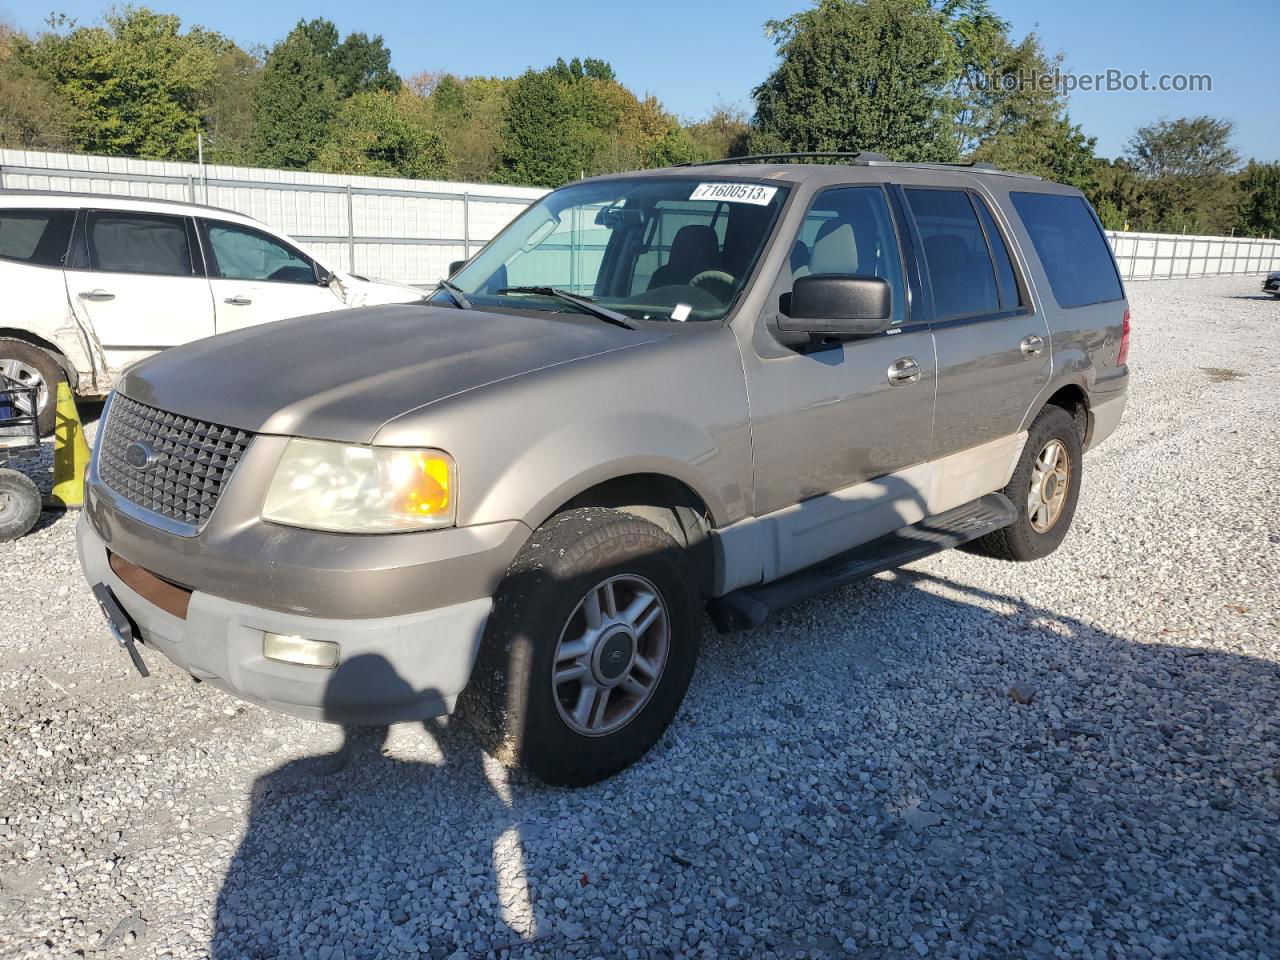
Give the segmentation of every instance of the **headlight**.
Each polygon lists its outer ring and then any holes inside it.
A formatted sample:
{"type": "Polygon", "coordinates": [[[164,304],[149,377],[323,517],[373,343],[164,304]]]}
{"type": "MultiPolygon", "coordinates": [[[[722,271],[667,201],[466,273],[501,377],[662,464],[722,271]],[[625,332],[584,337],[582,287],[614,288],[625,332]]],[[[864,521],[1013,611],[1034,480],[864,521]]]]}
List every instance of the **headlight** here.
{"type": "Polygon", "coordinates": [[[371,447],[305,439],[290,439],[270,485],[262,512],[264,520],[311,529],[352,533],[400,532],[453,525],[455,520],[456,471],[451,457],[439,450],[371,447]]]}

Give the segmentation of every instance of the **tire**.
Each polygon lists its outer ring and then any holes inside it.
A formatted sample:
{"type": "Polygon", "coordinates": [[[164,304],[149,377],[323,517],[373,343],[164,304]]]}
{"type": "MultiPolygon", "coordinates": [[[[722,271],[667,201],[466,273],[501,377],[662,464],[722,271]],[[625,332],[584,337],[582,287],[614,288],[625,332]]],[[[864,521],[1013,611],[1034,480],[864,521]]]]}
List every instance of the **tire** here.
{"type": "Polygon", "coordinates": [[[20,538],[30,531],[39,519],[42,507],[42,499],[36,484],[24,474],[12,469],[0,469],[0,543],[20,538]]]}
{"type": "MultiPolygon", "coordinates": [[[[1040,559],[1055,551],[1068,533],[1077,504],[1082,476],[1082,441],[1075,420],[1067,410],[1051,405],[1042,410],[1030,427],[1026,444],[1010,481],[1002,492],[1017,508],[1017,518],[1012,524],[965,545],[969,551],[999,559],[1023,562],[1040,559]],[[1067,460],[1066,491],[1050,526],[1044,528],[1045,514],[1039,514],[1039,522],[1034,522],[1030,510],[1033,477],[1042,454],[1055,440],[1067,460]]],[[[1053,484],[1055,493],[1062,480],[1056,478],[1053,484]]],[[[1047,481],[1040,490],[1050,488],[1047,481]]]]}
{"type": "Polygon", "coordinates": [[[40,436],[46,436],[54,431],[57,396],[57,385],[63,378],[63,372],[55,360],[44,350],[23,341],[9,338],[0,338],[0,373],[6,373],[25,385],[44,385],[37,418],[40,436]]]}
{"type": "Polygon", "coordinates": [[[695,667],[700,630],[693,580],[683,552],[670,535],[653,523],[613,509],[585,508],[560,513],[537,530],[513,562],[495,596],[495,604],[468,687],[461,696],[460,712],[490,754],[507,766],[521,767],[552,786],[583,786],[603,780],[640,759],[659,740],[683,700],[695,667]],[[629,609],[635,609],[636,632],[623,622],[629,609]],[[555,682],[557,664],[563,678],[582,670],[582,677],[555,682]],[[592,621],[593,596],[605,613],[592,621]],[[593,686],[596,690],[585,712],[578,710],[593,686]],[[610,617],[608,598],[620,612],[610,617]],[[657,610],[648,628],[643,624],[657,610]]]}

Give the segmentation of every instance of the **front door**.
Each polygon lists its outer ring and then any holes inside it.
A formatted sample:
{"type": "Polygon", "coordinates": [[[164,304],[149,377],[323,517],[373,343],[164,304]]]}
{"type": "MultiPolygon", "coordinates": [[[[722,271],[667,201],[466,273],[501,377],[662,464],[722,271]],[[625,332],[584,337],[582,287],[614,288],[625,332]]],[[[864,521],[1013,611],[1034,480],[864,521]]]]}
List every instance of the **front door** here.
{"type": "Polygon", "coordinates": [[[185,216],[91,209],[84,211],[65,275],[68,297],[81,322],[96,333],[112,373],[161,349],[209,336],[214,332],[214,313],[209,285],[200,260],[192,222],[185,216]]]}
{"type": "Polygon", "coordinates": [[[928,460],[934,408],[935,364],[932,336],[927,324],[916,322],[909,302],[898,230],[885,189],[880,184],[829,189],[816,195],[794,240],[791,262],[774,287],[780,312],[784,311],[793,279],[810,274],[839,274],[882,277],[891,285],[893,326],[886,333],[859,339],[800,348],[785,348],[762,327],[751,344],[743,344],[751,414],[755,475],[755,514],[770,527],[770,556],[764,559],[764,577],[781,576],[921,518],[927,491],[911,482],[911,471],[928,460]]]}
{"type": "Polygon", "coordinates": [[[278,238],[248,226],[217,220],[203,220],[203,226],[209,258],[210,284],[213,292],[218,333],[283,319],[336,310],[345,306],[335,290],[327,283],[311,258],[278,238]]]}

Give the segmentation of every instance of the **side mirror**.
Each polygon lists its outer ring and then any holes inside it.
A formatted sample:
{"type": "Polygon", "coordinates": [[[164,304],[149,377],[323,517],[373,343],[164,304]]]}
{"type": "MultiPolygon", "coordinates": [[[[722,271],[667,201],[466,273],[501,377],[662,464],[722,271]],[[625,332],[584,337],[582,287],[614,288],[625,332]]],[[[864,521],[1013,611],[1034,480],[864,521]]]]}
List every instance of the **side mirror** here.
{"type": "Polygon", "coordinates": [[[458,272],[468,261],[464,259],[453,261],[449,264],[446,275],[446,279],[450,278],[458,272]]]}
{"type": "Polygon", "coordinates": [[[317,286],[327,286],[331,284],[334,278],[332,273],[317,264],[315,268],[317,286]]]}
{"type": "Polygon", "coordinates": [[[892,311],[892,296],[888,281],[878,277],[829,274],[817,274],[796,279],[784,314],[778,317],[778,328],[784,332],[810,334],[823,337],[848,338],[872,335],[888,329],[892,311]]]}

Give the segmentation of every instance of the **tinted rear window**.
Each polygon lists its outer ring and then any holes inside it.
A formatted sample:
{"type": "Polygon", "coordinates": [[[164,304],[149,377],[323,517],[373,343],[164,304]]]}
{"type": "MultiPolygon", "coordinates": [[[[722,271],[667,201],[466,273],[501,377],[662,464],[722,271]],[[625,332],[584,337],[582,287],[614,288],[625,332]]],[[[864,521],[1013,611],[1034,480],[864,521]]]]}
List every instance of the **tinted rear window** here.
{"type": "Polygon", "coordinates": [[[87,238],[91,267],[95,270],[120,273],[137,273],[157,275],[190,276],[193,272],[186,228],[182,218],[162,215],[104,212],[92,212],[88,218],[87,238]]]}
{"type": "Polygon", "coordinates": [[[990,314],[1000,311],[999,295],[992,261],[987,241],[967,193],[963,190],[907,188],[905,194],[921,235],[937,316],[942,318],[990,314]]]}
{"type": "Polygon", "coordinates": [[[1009,195],[1025,226],[1047,275],[1054,296],[1060,307],[1067,308],[1122,299],[1123,292],[1107,241],[1085,201],[1081,197],[1018,192],[1009,195]]]}
{"type": "Polygon", "coordinates": [[[62,266],[76,212],[69,209],[48,210],[32,209],[0,209],[0,258],[10,259],[42,266],[62,266]]]}

